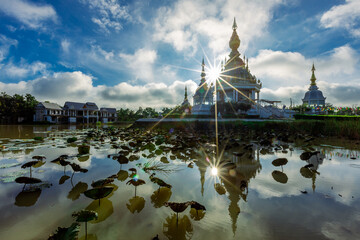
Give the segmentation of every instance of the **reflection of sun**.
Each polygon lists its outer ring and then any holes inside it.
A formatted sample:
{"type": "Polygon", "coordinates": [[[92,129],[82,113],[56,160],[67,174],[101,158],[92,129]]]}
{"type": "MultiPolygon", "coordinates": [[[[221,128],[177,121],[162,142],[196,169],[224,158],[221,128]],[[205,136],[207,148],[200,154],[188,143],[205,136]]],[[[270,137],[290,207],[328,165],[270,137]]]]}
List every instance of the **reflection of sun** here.
{"type": "Polygon", "coordinates": [[[211,172],[211,173],[213,176],[217,176],[218,173],[218,169],[216,167],[212,167],[211,172]]]}

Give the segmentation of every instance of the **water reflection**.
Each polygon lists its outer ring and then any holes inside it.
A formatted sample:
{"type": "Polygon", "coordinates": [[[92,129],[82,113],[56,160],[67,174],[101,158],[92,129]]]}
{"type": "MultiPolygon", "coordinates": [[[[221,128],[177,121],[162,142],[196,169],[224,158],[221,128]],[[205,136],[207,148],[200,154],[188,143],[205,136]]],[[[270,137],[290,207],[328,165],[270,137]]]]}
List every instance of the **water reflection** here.
{"type": "Polygon", "coordinates": [[[166,187],[162,187],[157,190],[155,190],[151,196],[151,201],[153,205],[155,208],[159,208],[163,206],[165,202],[169,201],[170,197],[171,197],[172,193],[171,189],[166,187]]]}
{"type": "Polygon", "coordinates": [[[21,207],[29,207],[34,205],[37,201],[40,196],[42,191],[41,188],[33,188],[35,189],[28,190],[24,190],[22,191],[16,196],[14,205],[21,207]]]}
{"type": "Polygon", "coordinates": [[[314,152],[305,152],[300,155],[300,159],[305,161],[309,163],[300,169],[300,174],[305,178],[311,178],[312,182],[312,188],[313,192],[315,192],[316,186],[316,179],[317,175],[321,175],[319,171],[318,173],[319,165],[323,164],[324,159],[325,157],[326,156],[318,151],[314,152]]]}
{"type": "Polygon", "coordinates": [[[98,200],[95,200],[90,203],[85,209],[87,210],[91,210],[97,213],[98,214],[98,218],[91,221],[89,222],[92,223],[97,223],[101,222],[105,220],[114,213],[114,211],[112,201],[107,198],[102,198],[100,206],[98,200]]]}
{"type": "MultiPolygon", "coordinates": [[[[7,148],[16,146],[23,150],[14,153],[10,151],[2,153],[1,162],[7,164],[17,164],[10,168],[0,168],[0,175],[3,176],[19,170],[21,164],[29,161],[24,149],[29,146],[33,147],[34,155],[44,154],[49,160],[67,153],[70,157],[69,162],[78,164],[81,169],[89,169],[89,173],[76,175],[72,181],[68,181],[71,169],[44,162],[41,167],[41,180],[55,183],[55,187],[48,193],[35,186],[31,186],[32,192],[24,189],[15,197],[14,188],[19,187],[12,183],[6,184],[1,183],[0,209],[5,217],[0,218],[2,224],[14,219],[10,224],[4,224],[0,231],[0,239],[22,239],[25,235],[32,239],[45,239],[58,226],[70,226],[68,220],[71,212],[85,208],[97,212],[100,217],[92,222],[99,225],[91,225],[91,232],[87,239],[101,239],[121,239],[125,236],[130,236],[135,239],[150,239],[159,233],[159,239],[229,239],[241,237],[245,239],[285,239],[285,233],[278,233],[278,229],[294,229],[294,236],[324,239],[323,226],[330,233],[328,221],[336,222],[336,226],[343,227],[350,212],[356,212],[358,201],[356,193],[360,179],[350,164],[357,164],[356,159],[346,162],[334,153],[331,161],[325,161],[321,147],[313,146],[319,153],[311,154],[303,161],[298,158],[302,150],[296,147],[287,153],[293,146],[278,145],[260,146],[256,141],[243,143],[242,139],[229,141],[231,147],[226,147],[220,157],[221,164],[216,168],[205,159],[215,157],[212,150],[197,149],[196,137],[186,136],[142,135],[134,130],[128,130],[116,133],[94,130],[95,137],[87,140],[91,148],[91,155],[77,156],[77,145],[63,144],[69,136],[76,135],[80,141],[93,133],[86,131],[47,133],[49,137],[40,142],[32,143],[3,140],[7,148]],[[191,208],[189,212],[184,210],[177,219],[175,214],[168,215],[171,210],[162,208],[169,201],[176,201],[183,199],[196,199],[206,206],[207,211],[191,208]],[[94,201],[80,195],[88,190],[90,183],[95,189],[98,183],[97,179],[106,179],[109,175],[115,182],[99,185],[114,188],[107,197],[99,196],[94,201]],[[115,174],[119,168],[119,163],[105,157],[115,149],[128,159],[128,170],[121,170],[115,174]],[[126,189],[122,182],[138,179],[137,174],[146,176],[147,184],[137,189],[126,189]],[[288,163],[282,172],[271,164],[272,159],[288,158],[288,163]],[[39,224],[45,216],[48,220],[50,225],[34,233],[28,230],[39,224]],[[299,193],[311,182],[314,192],[316,180],[317,193],[309,195],[299,193]],[[110,228],[119,229],[108,234],[103,234],[110,228]],[[303,216],[308,217],[308,221],[297,222],[303,216]],[[19,231],[21,225],[29,226],[23,232],[19,231]],[[276,229],[270,236],[266,229],[276,229]],[[304,202],[315,207],[302,207],[304,202]],[[285,206],[282,211],[278,211],[278,205],[285,206]],[[27,216],[33,216],[35,220],[29,221],[27,216]],[[156,172],[158,179],[150,174],[156,172]],[[166,171],[177,168],[181,171],[166,171]],[[330,215],[340,216],[337,220],[330,215]],[[41,193],[44,199],[39,201],[41,193]],[[299,211],[293,214],[297,206],[299,211]],[[331,199],[324,197],[331,194],[331,199]],[[135,191],[140,191],[138,197],[135,191]],[[152,203],[146,205],[146,200],[152,203]]],[[[358,236],[352,227],[347,236],[358,236]]],[[[355,225],[359,223],[356,217],[350,220],[355,225]]],[[[359,155],[355,152],[350,156],[355,157],[359,155]]],[[[37,178],[40,174],[37,170],[35,174],[37,178]]],[[[348,150],[336,149],[340,152],[348,150]]],[[[30,171],[25,171],[27,177],[30,171]]]]}
{"type": "Polygon", "coordinates": [[[130,212],[134,214],[135,212],[140,213],[145,206],[145,199],[143,197],[135,196],[133,198],[129,199],[129,203],[126,204],[127,207],[130,212]]]}
{"type": "Polygon", "coordinates": [[[163,232],[165,236],[169,239],[174,240],[184,240],[191,239],[193,234],[193,227],[191,222],[187,215],[184,215],[178,219],[176,214],[172,214],[171,216],[167,217],[164,224],[163,225],[163,232]]]}
{"type": "Polygon", "coordinates": [[[80,181],[74,186],[73,187],[70,191],[67,197],[67,198],[72,200],[73,201],[77,200],[80,196],[81,193],[85,192],[88,188],[88,184],[80,181]]]}

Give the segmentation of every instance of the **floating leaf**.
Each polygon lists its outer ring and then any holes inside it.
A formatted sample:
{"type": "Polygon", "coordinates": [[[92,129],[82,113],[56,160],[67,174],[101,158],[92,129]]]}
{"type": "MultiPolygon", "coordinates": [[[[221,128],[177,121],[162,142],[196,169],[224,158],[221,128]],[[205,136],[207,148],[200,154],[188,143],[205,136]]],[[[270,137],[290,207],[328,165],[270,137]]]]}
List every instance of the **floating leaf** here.
{"type": "Polygon", "coordinates": [[[151,196],[151,202],[152,202],[154,207],[157,208],[159,208],[165,205],[163,204],[168,201],[170,198],[172,194],[171,189],[164,187],[161,188],[157,190],[155,190],[151,196]]]}
{"type": "Polygon", "coordinates": [[[15,182],[22,184],[33,184],[43,182],[39,179],[30,177],[19,177],[15,179],[15,182]]]}
{"type": "Polygon", "coordinates": [[[122,170],[120,170],[117,174],[118,177],[116,178],[120,181],[125,181],[128,177],[129,176],[128,171],[122,170]]]}
{"type": "Polygon", "coordinates": [[[59,183],[59,185],[62,185],[64,183],[66,183],[64,182],[70,178],[70,177],[66,175],[64,175],[60,178],[59,183]]]}
{"type": "Polygon", "coordinates": [[[280,158],[273,160],[272,163],[274,166],[282,166],[287,164],[288,160],[285,158],[280,158]]]}
{"type": "Polygon", "coordinates": [[[68,195],[67,198],[73,200],[73,201],[79,198],[81,193],[85,192],[88,188],[88,184],[83,182],[78,182],[71,190],[68,195]]]}
{"type": "Polygon", "coordinates": [[[288,180],[288,178],[286,174],[282,172],[276,170],[272,172],[272,175],[275,181],[280,182],[278,183],[286,184],[288,180]]]}
{"type": "Polygon", "coordinates": [[[305,178],[311,178],[313,177],[315,173],[313,172],[308,168],[304,167],[303,166],[300,170],[301,175],[305,178]]]}
{"type": "Polygon", "coordinates": [[[112,215],[114,211],[112,202],[109,199],[105,198],[106,199],[102,199],[100,207],[97,200],[95,200],[89,204],[86,208],[86,210],[90,210],[96,212],[98,216],[96,219],[91,220],[91,223],[97,223],[101,222],[105,220],[110,216],[112,215]]]}
{"type": "Polygon", "coordinates": [[[113,190],[115,188],[111,187],[104,187],[100,188],[95,188],[85,191],[84,194],[87,197],[96,200],[98,199],[99,201],[99,206],[100,204],[100,199],[105,197],[109,195],[113,190]]]}
{"type": "Polygon", "coordinates": [[[139,212],[137,213],[141,212],[145,205],[145,199],[142,197],[136,196],[130,199],[129,200],[129,204],[127,203],[126,205],[130,212],[132,213],[139,212]]]}
{"type": "Polygon", "coordinates": [[[15,199],[15,205],[17,206],[24,207],[28,207],[34,205],[37,201],[42,191],[40,188],[36,188],[29,191],[23,191],[18,194],[15,199]]]}

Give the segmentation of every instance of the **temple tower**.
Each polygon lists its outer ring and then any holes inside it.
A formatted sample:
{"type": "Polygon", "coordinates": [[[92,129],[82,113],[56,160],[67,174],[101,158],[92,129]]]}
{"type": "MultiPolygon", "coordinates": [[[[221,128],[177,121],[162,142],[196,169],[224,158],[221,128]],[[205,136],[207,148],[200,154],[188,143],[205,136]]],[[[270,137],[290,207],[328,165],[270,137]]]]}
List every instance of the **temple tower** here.
{"type": "Polygon", "coordinates": [[[222,71],[220,77],[218,85],[216,90],[217,92],[217,101],[220,102],[244,102],[242,101],[253,103],[259,100],[259,95],[262,84],[256,77],[251,74],[248,66],[248,62],[240,57],[241,55],[238,50],[241,42],[236,30],[237,30],[237,26],[235,17],[232,28],[233,30],[232,35],[229,42],[229,46],[231,50],[228,61],[226,60],[222,71]]]}
{"type": "Polygon", "coordinates": [[[316,84],[315,69],[314,63],[311,70],[312,71],[312,75],[310,81],[311,82],[310,84],[309,91],[306,92],[304,98],[302,99],[303,103],[303,104],[311,106],[325,106],[325,99],[326,99],[323,95],[322,91],[320,91],[316,84]]]}

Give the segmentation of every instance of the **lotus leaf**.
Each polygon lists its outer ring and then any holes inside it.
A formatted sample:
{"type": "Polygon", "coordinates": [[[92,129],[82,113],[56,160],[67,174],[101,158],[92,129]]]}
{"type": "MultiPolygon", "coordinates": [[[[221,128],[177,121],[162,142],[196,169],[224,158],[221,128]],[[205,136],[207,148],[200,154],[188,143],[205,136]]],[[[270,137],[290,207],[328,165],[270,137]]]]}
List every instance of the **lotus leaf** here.
{"type": "Polygon", "coordinates": [[[29,191],[23,191],[18,194],[15,199],[15,205],[17,206],[24,207],[28,207],[34,205],[37,201],[42,191],[40,188],[36,188],[29,191]]]}
{"type": "Polygon", "coordinates": [[[315,173],[308,168],[304,167],[303,166],[300,170],[301,175],[305,178],[311,178],[313,177],[315,173]]]}
{"type": "Polygon", "coordinates": [[[23,184],[33,184],[43,182],[40,179],[28,177],[19,177],[15,179],[15,182],[23,184]]]}
{"type": "Polygon", "coordinates": [[[272,163],[274,166],[282,166],[287,164],[288,160],[285,158],[280,158],[273,160],[272,163]]]}
{"type": "Polygon", "coordinates": [[[116,178],[120,181],[125,181],[128,177],[129,176],[128,171],[122,170],[120,170],[117,175],[118,177],[116,178]]]}
{"type": "Polygon", "coordinates": [[[288,178],[286,174],[282,172],[276,170],[272,172],[272,175],[275,181],[280,182],[278,183],[286,184],[288,180],[288,178]]]}
{"type": "Polygon", "coordinates": [[[82,182],[78,182],[71,190],[68,195],[67,198],[73,200],[73,201],[79,198],[81,193],[85,192],[88,188],[88,187],[87,183],[82,182]]]}
{"type": "Polygon", "coordinates": [[[64,175],[60,178],[59,183],[59,185],[62,185],[64,183],[66,183],[64,182],[70,178],[70,177],[66,175],[64,175]]]}
{"type": "Polygon", "coordinates": [[[100,204],[100,199],[105,197],[109,195],[113,190],[115,188],[111,187],[104,187],[100,188],[95,188],[88,190],[84,192],[85,196],[95,200],[98,199],[99,201],[99,206],[100,204]]]}
{"type": "Polygon", "coordinates": [[[131,213],[135,213],[137,211],[138,213],[141,212],[145,205],[145,199],[142,197],[136,196],[130,199],[129,200],[129,204],[127,203],[126,205],[129,210],[131,213]]]}

